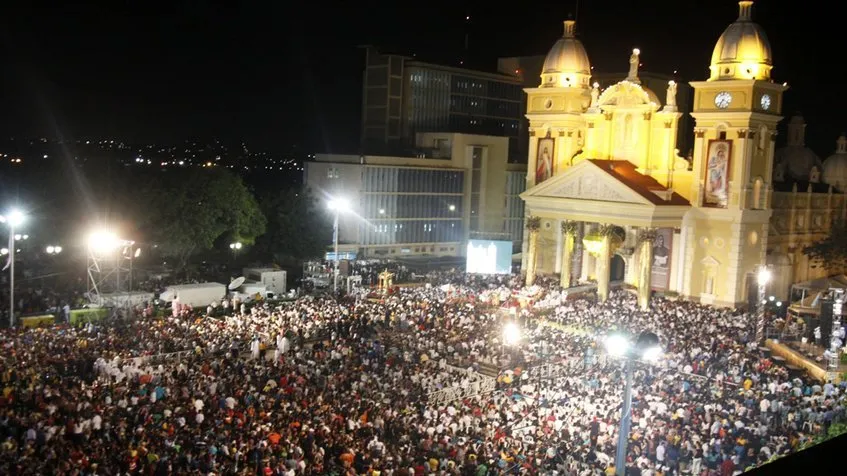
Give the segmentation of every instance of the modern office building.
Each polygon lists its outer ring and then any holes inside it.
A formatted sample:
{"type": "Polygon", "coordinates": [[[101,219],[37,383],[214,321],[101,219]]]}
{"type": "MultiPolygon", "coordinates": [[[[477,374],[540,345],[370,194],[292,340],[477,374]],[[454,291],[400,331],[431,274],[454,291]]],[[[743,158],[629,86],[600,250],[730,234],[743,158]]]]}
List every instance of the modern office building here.
{"type": "Polygon", "coordinates": [[[366,55],[363,84],[361,147],[365,154],[405,154],[415,147],[416,134],[423,132],[450,132],[505,137],[509,137],[509,158],[518,161],[525,160],[528,137],[522,116],[525,106],[522,82],[513,76],[427,63],[408,56],[380,53],[375,47],[364,47],[366,55]]]}
{"type": "Polygon", "coordinates": [[[516,250],[520,249],[523,232],[523,203],[519,195],[526,187],[525,165],[507,163],[509,138],[451,133],[418,133],[416,143],[417,157],[361,155],[318,154],[314,161],[305,163],[304,183],[325,200],[336,198],[346,199],[352,208],[339,219],[340,250],[357,253],[361,257],[393,257],[414,255],[443,256],[459,256],[464,254],[466,239],[481,236],[513,241],[516,250]]]}
{"type": "MultiPolygon", "coordinates": [[[[687,156],[691,153],[690,138],[692,134],[693,126],[690,115],[693,95],[693,90],[689,84],[671,75],[645,71],[639,71],[639,77],[642,86],[652,91],[664,91],[668,86],[669,81],[674,80],[677,84],[676,102],[678,110],[683,114],[679,121],[676,142],[680,155],[687,156]]],[[[541,76],[546,57],[542,54],[532,56],[498,58],[498,71],[503,74],[512,76],[521,81],[525,87],[536,87],[541,76]]],[[[595,73],[592,67],[590,83],[598,83],[600,89],[603,90],[626,79],[628,73],[595,73]]],[[[528,131],[528,125],[521,126],[528,131]]]]}

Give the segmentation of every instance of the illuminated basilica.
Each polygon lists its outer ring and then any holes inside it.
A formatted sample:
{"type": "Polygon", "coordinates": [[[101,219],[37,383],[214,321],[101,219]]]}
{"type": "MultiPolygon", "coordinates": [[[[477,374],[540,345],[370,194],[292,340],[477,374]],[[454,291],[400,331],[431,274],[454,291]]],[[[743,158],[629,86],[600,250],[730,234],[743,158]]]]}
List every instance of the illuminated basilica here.
{"type": "MultiPolygon", "coordinates": [[[[564,34],[547,53],[538,88],[527,89],[527,115],[530,125],[527,189],[522,195],[528,216],[522,263],[530,285],[538,274],[559,276],[566,287],[583,282],[596,282],[600,299],[608,297],[610,282],[624,282],[637,288],[641,306],[647,306],[653,289],[724,307],[745,304],[757,289],[755,278],[760,265],[771,264],[780,294],[794,281],[816,277],[808,262],[803,262],[802,245],[825,233],[834,216],[845,214],[844,196],[831,188],[774,192],[774,180],[782,181],[783,163],[774,171],[775,139],[787,85],[772,80],[772,52],[763,28],[751,20],[753,1],[739,1],[739,16],[718,38],[712,54],[709,77],[690,83],[693,88],[694,148],[691,160],[681,157],[675,145],[680,114],[675,103],[677,85],[672,80],[665,91],[650,91],[639,81],[639,49],[631,51],[627,78],[603,90],[591,80],[591,64],[583,44],[574,36],[575,22],[564,21],[564,34]],[[813,209],[799,226],[797,216],[803,207],[813,209]]],[[[823,165],[807,157],[808,171],[822,173],[823,165]]],[[[837,149],[847,157],[847,138],[837,149]]]]}

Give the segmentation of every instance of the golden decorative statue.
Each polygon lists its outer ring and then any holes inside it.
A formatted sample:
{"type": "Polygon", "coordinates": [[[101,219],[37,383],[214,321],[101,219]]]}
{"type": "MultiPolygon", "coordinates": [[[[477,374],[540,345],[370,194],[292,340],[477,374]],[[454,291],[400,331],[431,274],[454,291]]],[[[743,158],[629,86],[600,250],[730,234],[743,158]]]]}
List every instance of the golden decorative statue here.
{"type": "Polygon", "coordinates": [[[393,280],[394,274],[386,269],[378,275],[378,286],[380,290],[384,293],[388,293],[393,284],[393,280]]]}

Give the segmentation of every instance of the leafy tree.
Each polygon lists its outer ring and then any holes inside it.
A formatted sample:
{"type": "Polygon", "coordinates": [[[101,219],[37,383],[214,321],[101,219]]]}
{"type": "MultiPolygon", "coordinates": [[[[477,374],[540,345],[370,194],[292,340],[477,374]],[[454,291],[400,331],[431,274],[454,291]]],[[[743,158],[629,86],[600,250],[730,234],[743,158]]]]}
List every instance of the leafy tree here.
{"type": "Polygon", "coordinates": [[[192,255],[212,248],[216,240],[226,235],[245,244],[252,244],[258,236],[265,232],[266,220],[252,194],[239,177],[223,169],[211,169],[199,171],[195,169],[184,175],[170,171],[148,185],[142,194],[144,199],[141,203],[142,226],[148,239],[158,245],[158,250],[163,256],[175,259],[179,269],[183,269],[192,255]]]}
{"type": "Polygon", "coordinates": [[[268,220],[268,230],[257,242],[257,248],[267,256],[279,263],[287,261],[300,261],[322,256],[331,237],[331,222],[315,196],[307,188],[293,188],[284,192],[271,195],[261,201],[262,208],[268,220]]]}
{"type": "Polygon", "coordinates": [[[825,238],[811,245],[804,248],[803,252],[814,262],[818,265],[830,270],[843,269],[847,263],[847,224],[842,220],[833,222],[829,235],[825,238]]]}

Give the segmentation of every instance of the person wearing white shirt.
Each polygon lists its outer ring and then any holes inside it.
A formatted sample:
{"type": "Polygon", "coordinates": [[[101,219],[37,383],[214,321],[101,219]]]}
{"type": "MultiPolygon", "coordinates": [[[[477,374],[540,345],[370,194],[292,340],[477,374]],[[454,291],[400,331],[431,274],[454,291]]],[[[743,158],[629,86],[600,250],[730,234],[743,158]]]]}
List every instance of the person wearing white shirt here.
{"type": "Polygon", "coordinates": [[[664,442],[662,442],[657,446],[656,451],[656,458],[657,460],[660,464],[664,462],[665,452],[666,448],[664,442]]]}

